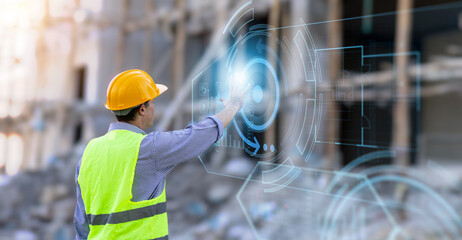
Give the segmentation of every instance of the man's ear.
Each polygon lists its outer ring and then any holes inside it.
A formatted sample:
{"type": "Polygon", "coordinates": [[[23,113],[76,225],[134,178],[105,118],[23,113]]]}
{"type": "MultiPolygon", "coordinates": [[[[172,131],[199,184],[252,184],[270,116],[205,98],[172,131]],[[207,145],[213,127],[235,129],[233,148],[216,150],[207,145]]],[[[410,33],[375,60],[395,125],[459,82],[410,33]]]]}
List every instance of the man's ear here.
{"type": "Polygon", "coordinates": [[[146,109],[144,104],[141,104],[140,109],[139,107],[138,113],[142,116],[144,116],[146,112],[146,109]]]}

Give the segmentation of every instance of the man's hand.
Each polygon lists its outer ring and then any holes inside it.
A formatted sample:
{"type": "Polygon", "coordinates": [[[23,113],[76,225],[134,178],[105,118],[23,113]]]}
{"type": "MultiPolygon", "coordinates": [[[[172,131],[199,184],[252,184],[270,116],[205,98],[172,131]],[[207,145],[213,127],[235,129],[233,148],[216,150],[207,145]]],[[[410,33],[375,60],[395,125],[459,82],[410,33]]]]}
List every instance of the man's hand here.
{"type": "Polygon", "coordinates": [[[220,98],[220,101],[224,103],[225,109],[218,113],[217,115],[220,119],[225,127],[228,125],[235,115],[242,107],[247,94],[250,88],[250,83],[244,88],[238,84],[236,84],[236,80],[232,75],[229,80],[229,95],[227,100],[220,98]]]}
{"type": "Polygon", "coordinates": [[[224,100],[226,99],[221,98],[219,99],[225,106],[225,108],[232,105],[238,107],[239,110],[242,107],[247,94],[250,88],[250,83],[244,88],[238,84],[237,83],[237,79],[234,78],[236,77],[230,76],[229,81],[229,92],[228,99],[224,100]]]}

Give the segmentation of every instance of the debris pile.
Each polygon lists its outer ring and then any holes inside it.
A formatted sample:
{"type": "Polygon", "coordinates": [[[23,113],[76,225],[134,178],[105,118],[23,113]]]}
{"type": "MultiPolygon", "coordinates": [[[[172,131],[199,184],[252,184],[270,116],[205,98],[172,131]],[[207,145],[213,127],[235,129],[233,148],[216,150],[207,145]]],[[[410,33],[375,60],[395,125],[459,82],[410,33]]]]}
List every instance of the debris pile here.
{"type": "MultiPolygon", "coordinates": [[[[256,239],[255,233],[266,239],[294,239],[311,231],[312,236],[306,239],[315,239],[326,232],[324,228],[326,221],[337,221],[341,223],[343,219],[334,219],[323,213],[328,210],[329,204],[313,193],[284,189],[270,193],[264,193],[264,188],[261,183],[249,181],[243,189],[244,179],[232,178],[208,173],[200,161],[194,159],[176,167],[169,175],[167,183],[167,205],[169,217],[169,231],[172,239],[204,239],[247,240],[256,239]],[[248,223],[249,218],[253,224],[248,223]]],[[[23,172],[12,178],[1,176],[0,181],[0,240],[36,240],[45,239],[60,240],[73,239],[75,234],[72,223],[75,205],[75,188],[74,177],[75,165],[79,161],[82,151],[63,157],[57,157],[49,167],[39,172],[23,172]]],[[[369,212],[363,223],[365,236],[374,236],[381,240],[387,233],[388,222],[382,213],[369,212]]],[[[443,186],[437,190],[454,208],[459,216],[462,212],[460,184],[459,180],[459,185],[443,186]]],[[[243,159],[233,159],[223,165],[223,172],[243,175],[252,171],[253,165],[243,159]]],[[[411,214],[399,224],[403,231],[412,230],[423,218],[411,214]]],[[[435,224],[434,229],[419,235],[419,239],[441,239],[441,228],[435,224]],[[428,232],[434,235],[428,236],[428,232]]],[[[420,192],[410,191],[406,201],[410,203],[418,203],[425,200],[420,192]]],[[[304,186],[319,186],[319,182],[301,176],[297,181],[304,186]]],[[[376,191],[387,200],[387,195],[391,196],[390,186],[384,185],[376,191]]],[[[394,217],[400,213],[391,211],[394,217]]]]}

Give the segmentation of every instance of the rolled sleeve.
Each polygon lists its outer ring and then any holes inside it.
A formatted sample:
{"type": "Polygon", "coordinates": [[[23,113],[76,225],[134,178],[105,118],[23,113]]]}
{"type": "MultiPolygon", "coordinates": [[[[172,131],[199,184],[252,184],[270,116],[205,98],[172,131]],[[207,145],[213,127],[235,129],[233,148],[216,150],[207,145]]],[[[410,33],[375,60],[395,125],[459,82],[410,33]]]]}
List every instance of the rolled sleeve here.
{"type": "Polygon", "coordinates": [[[215,142],[219,140],[222,136],[223,135],[223,131],[224,127],[222,121],[215,115],[205,118],[211,119],[217,124],[218,128],[218,134],[216,139],[215,142]]]}
{"type": "Polygon", "coordinates": [[[165,169],[192,158],[195,157],[205,151],[223,135],[223,122],[216,116],[210,116],[198,123],[187,126],[185,129],[168,132],[154,132],[147,135],[147,137],[152,137],[152,142],[154,150],[153,152],[157,169],[165,169]]]}

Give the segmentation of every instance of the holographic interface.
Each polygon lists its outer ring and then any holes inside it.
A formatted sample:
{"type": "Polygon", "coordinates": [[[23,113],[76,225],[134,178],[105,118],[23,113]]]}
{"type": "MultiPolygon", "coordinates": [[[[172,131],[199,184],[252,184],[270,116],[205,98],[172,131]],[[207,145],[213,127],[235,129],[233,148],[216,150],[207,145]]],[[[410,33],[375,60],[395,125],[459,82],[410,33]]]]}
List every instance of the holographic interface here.
{"type": "MultiPolygon", "coordinates": [[[[192,123],[221,110],[223,106],[218,99],[226,98],[229,76],[240,85],[252,85],[243,107],[210,151],[198,156],[207,173],[242,179],[244,184],[236,197],[257,239],[417,239],[430,231],[441,239],[462,239],[462,220],[452,204],[435,186],[439,175],[438,164],[429,161],[424,167],[428,174],[402,167],[382,163],[396,155],[382,126],[392,124],[391,119],[382,118],[377,103],[390,104],[407,101],[410,107],[412,126],[418,129],[420,125],[419,116],[421,109],[421,53],[417,51],[395,52],[393,46],[366,39],[343,46],[327,47],[324,29],[334,21],[315,22],[311,23],[299,18],[298,25],[274,27],[258,22],[251,0],[240,6],[230,19],[222,33],[229,40],[227,45],[221,47],[217,58],[192,79],[192,123]],[[389,69],[396,69],[395,58],[401,55],[408,56],[413,65],[410,81],[414,90],[410,95],[400,95],[393,91],[393,82],[385,82],[379,87],[387,90],[391,89],[392,96],[387,98],[372,90],[381,79],[372,73],[381,67],[380,63],[385,61],[390,63],[389,69]],[[360,156],[346,165],[339,164],[328,170],[322,168],[322,159],[317,151],[329,145],[343,146],[356,149],[360,156]],[[231,157],[245,156],[254,160],[254,169],[245,177],[224,171],[220,164],[212,161],[218,155],[231,157]],[[255,225],[272,225],[276,229],[288,226],[308,229],[305,236],[278,236],[276,232],[259,232],[255,225]],[[332,58],[341,56],[343,70],[338,81],[329,81],[332,58]],[[349,126],[339,137],[333,138],[325,130],[334,119],[349,126]],[[421,197],[406,199],[390,189],[405,189],[421,197]],[[399,219],[404,214],[409,218],[418,219],[415,226],[403,226],[399,219]],[[330,103],[341,100],[352,104],[344,104],[339,108],[333,108],[330,103]],[[381,221],[381,229],[374,229],[372,221],[381,221]],[[288,218],[289,212],[298,212],[299,218],[288,218]],[[336,119],[329,118],[331,111],[336,111],[336,119]],[[278,121],[285,121],[279,127],[275,127],[278,121]]],[[[399,11],[381,14],[336,20],[359,27],[364,19],[379,21],[383,26],[394,27],[394,20],[399,11]]],[[[426,8],[412,10],[415,16],[441,15],[455,7],[448,6],[436,9],[426,8]]],[[[400,151],[416,153],[419,146],[412,145],[400,151]]]]}

